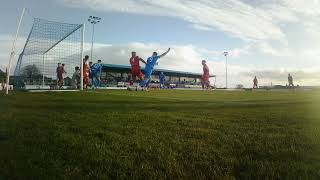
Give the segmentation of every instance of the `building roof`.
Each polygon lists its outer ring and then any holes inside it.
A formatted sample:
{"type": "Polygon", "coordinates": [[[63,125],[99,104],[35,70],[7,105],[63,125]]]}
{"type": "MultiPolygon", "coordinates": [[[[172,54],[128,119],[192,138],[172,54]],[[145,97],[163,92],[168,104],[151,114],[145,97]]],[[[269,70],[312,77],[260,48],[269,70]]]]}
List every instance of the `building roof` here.
{"type": "MultiPolygon", "coordinates": [[[[190,77],[202,77],[202,74],[198,73],[186,72],[182,71],[178,71],[162,69],[154,69],[155,74],[156,73],[163,72],[167,75],[187,76],[190,77]]],[[[131,66],[125,65],[107,64],[103,64],[103,69],[112,69],[125,71],[129,71],[131,70],[131,66]]],[[[141,67],[142,71],[144,71],[144,67],[141,67]]],[[[213,77],[215,77],[215,75],[210,76],[213,77]]]]}

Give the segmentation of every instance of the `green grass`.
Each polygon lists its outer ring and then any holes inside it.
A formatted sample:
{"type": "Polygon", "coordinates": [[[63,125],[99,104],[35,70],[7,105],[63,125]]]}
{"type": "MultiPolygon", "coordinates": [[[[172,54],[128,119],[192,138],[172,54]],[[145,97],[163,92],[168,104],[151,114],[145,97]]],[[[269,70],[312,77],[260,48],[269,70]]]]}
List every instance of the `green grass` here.
{"type": "Polygon", "coordinates": [[[121,179],[125,178],[136,179],[202,179],[206,178],[229,179],[320,179],[320,92],[214,92],[170,91],[134,92],[120,91],[99,91],[101,92],[27,93],[17,92],[7,96],[0,94],[0,179],[121,179]]]}

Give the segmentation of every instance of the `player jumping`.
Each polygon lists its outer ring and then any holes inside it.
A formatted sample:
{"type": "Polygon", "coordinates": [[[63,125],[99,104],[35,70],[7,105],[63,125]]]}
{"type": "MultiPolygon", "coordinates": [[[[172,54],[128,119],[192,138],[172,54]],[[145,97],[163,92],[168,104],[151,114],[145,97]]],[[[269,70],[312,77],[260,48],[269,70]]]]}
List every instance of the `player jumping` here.
{"type": "Polygon", "coordinates": [[[210,79],[209,81],[210,77],[210,73],[209,68],[206,63],[206,60],[204,60],[202,61],[203,69],[202,84],[202,86],[203,90],[207,89],[207,91],[210,87],[210,79]]]}
{"type": "Polygon", "coordinates": [[[148,58],[145,69],[145,75],[144,80],[140,82],[140,87],[141,85],[142,90],[147,90],[148,87],[150,82],[151,82],[151,76],[153,72],[154,67],[157,63],[157,61],[161,58],[165,56],[169,53],[171,49],[169,48],[166,52],[159,56],[157,52],[154,52],[152,56],[148,58]]]}

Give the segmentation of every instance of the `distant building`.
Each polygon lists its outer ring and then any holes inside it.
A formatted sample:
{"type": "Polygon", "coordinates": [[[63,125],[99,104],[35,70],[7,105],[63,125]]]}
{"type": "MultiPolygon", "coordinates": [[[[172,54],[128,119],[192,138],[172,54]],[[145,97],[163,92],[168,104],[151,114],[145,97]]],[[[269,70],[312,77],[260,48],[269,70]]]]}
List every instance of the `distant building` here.
{"type": "Polygon", "coordinates": [[[287,89],[288,87],[287,86],[279,85],[274,85],[270,86],[259,86],[259,88],[264,89],[287,89]]]}
{"type": "MultiPolygon", "coordinates": [[[[159,84],[159,76],[160,72],[164,72],[164,73],[166,77],[166,83],[169,84],[175,84],[177,88],[178,87],[184,88],[185,87],[190,87],[190,85],[200,85],[201,83],[202,74],[196,73],[186,72],[180,71],[176,71],[160,69],[155,69],[152,76],[152,81],[151,83],[155,84],[159,84]]],[[[101,77],[103,86],[109,87],[112,86],[116,86],[120,83],[124,83],[124,84],[128,83],[131,79],[131,67],[129,66],[123,65],[107,64],[103,64],[102,72],[102,76],[101,77]]],[[[144,68],[142,68],[142,72],[144,72],[144,68]]],[[[212,76],[210,77],[214,77],[216,76],[212,76]]]]}
{"type": "MultiPolygon", "coordinates": [[[[202,74],[188,72],[167,70],[163,69],[155,69],[152,76],[152,81],[150,85],[156,87],[160,85],[159,81],[159,76],[160,72],[164,72],[166,79],[166,84],[165,82],[166,87],[191,88],[201,88],[201,84],[202,74]]],[[[131,66],[110,64],[102,64],[101,83],[102,87],[127,87],[131,79],[131,66]]],[[[44,77],[45,82],[47,82],[44,87],[41,85],[43,80],[43,76],[41,74],[39,69],[36,72],[32,71],[32,78],[26,78],[16,77],[11,79],[15,79],[15,86],[19,89],[51,89],[51,86],[56,84],[56,79],[55,75],[51,77],[44,77]]],[[[64,88],[66,89],[72,86],[72,79],[68,76],[64,78],[64,88]]],[[[142,72],[144,72],[144,68],[142,68],[142,72]]],[[[212,77],[217,77],[213,75],[212,77]]],[[[214,82],[211,83],[214,85],[214,82]]]]}

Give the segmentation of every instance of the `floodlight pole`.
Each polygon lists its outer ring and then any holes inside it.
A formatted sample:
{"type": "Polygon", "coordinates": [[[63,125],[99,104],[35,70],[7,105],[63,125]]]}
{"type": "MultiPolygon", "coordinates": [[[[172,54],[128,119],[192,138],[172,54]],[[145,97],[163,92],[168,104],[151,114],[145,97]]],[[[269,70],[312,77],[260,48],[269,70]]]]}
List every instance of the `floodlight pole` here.
{"type": "Polygon", "coordinates": [[[91,56],[90,57],[93,61],[93,47],[94,37],[95,27],[94,29],[95,25],[96,24],[92,23],[92,36],[91,49],[91,56]]]}
{"type": "Polygon", "coordinates": [[[229,52],[224,52],[223,55],[225,56],[226,60],[225,67],[226,65],[226,89],[228,89],[228,58],[229,52]]]}
{"type": "Polygon", "coordinates": [[[6,92],[7,96],[9,94],[10,76],[10,71],[12,62],[12,58],[13,59],[15,54],[16,42],[18,38],[18,33],[19,35],[21,23],[26,10],[26,8],[23,8],[23,10],[20,17],[16,33],[15,40],[14,38],[12,49],[10,55],[9,63],[7,67],[7,77],[6,82],[7,80],[6,85],[6,92]]]}
{"type": "Polygon", "coordinates": [[[89,16],[88,20],[92,25],[92,35],[91,50],[91,55],[90,57],[92,61],[93,59],[93,46],[94,38],[95,28],[95,24],[99,23],[101,20],[101,18],[99,17],[93,16],[89,16]]]}

